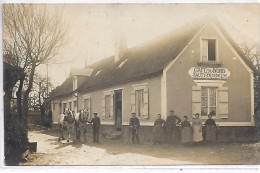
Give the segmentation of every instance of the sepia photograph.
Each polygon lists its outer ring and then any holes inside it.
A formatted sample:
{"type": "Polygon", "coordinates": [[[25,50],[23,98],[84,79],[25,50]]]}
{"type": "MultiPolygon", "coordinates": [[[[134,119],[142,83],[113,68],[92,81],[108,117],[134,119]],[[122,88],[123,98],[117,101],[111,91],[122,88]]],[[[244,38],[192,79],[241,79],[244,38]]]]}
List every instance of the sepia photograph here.
{"type": "Polygon", "coordinates": [[[79,3],[75,4],[71,3],[3,3],[2,9],[3,107],[3,121],[4,167],[19,166],[25,167],[34,166],[166,166],[235,165],[260,165],[260,5],[256,3],[245,4],[219,3],[211,4],[153,3],[79,3]]]}

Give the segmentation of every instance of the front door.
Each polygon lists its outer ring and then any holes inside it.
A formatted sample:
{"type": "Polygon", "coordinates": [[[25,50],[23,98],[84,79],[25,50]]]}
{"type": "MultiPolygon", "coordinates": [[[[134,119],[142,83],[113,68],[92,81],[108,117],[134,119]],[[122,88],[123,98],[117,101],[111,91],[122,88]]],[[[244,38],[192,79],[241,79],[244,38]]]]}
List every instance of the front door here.
{"type": "Polygon", "coordinates": [[[122,120],[122,89],[118,90],[115,90],[114,93],[114,106],[115,120],[116,130],[120,130],[119,131],[121,130],[122,120]]]}

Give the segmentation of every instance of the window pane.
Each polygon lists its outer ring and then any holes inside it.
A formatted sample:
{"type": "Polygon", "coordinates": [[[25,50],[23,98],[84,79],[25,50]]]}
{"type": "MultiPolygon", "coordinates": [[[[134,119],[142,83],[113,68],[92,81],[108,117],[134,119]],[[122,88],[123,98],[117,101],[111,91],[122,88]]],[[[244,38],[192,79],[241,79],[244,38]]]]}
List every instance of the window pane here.
{"type": "Polygon", "coordinates": [[[211,61],[215,61],[216,59],[216,50],[215,52],[216,49],[215,44],[215,40],[214,39],[210,39],[209,41],[208,39],[208,60],[211,61]]]}
{"type": "Polygon", "coordinates": [[[202,87],[201,93],[202,91],[201,102],[201,112],[202,116],[206,116],[210,113],[212,113],[212,115],[216,115],[216,98],[217,88],[213,87],[202,87]]]}
{"type": "Polygon", "coordinates": [[[210,94],[209,98],[210,96],[210,106],[216,106],[216,88],[209,88],[210,94]]]}
{"type": "Polygon", "coordinates": [[[136,90],[135,96],[136,100],[136,115],[138,116],[142,116],[143,114],[143,108],[144,104],[142,103],[144,103],[143,94],[143,90],[136,90]]]}
{"type": "Polygon", "coordinates": [[[202,87],[201,89],[202,93],[202,97],[207,97],[208,95],[207,90],[209,90],[205,87],[202,87]]]}
{"type": "Polygon", "coordinates": [[[66,103],[63,103],[63,113],[65,111],[66,107],[66,103]]]}

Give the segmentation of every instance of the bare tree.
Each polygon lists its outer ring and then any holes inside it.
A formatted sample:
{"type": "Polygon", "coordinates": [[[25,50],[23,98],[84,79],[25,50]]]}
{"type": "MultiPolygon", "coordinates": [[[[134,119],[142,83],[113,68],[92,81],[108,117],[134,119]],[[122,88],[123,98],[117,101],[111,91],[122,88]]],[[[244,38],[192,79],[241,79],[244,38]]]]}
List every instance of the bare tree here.
{"type": "Polygon", "coordinates": [[[246,57],[251,60],[251,61],[255,68],[258,72],[259,73],[254,74],[254,92],[255,102],[257,102],[257,109],[260,109],[260,76],[259,77],[260,71],[260,45],[255,44],[248,41],[244,41],[244,42],[245,43],[241,44],[241,48],[246,57]]]}
{"type": "Polygon", "coordinates": [[[5,57],[4,61],[16,67],[20,67],[26,74],[23,80],[20,81],[17,93],[18,111],[20,118],[23,122],[27,122],[28,106],[28,98],[33,86],[36,68],[41,64],[45,63],[57,55],[61,49],[65,42],[66,26],[63,25],[62,18],[62,14],[56,13],[51,13],[49,8],[44,5],[20,4],[5,4],[3,7],[3,45],[5,57]],[[24,83],[26,79],[27,84],[25,87],[24,83]]]}

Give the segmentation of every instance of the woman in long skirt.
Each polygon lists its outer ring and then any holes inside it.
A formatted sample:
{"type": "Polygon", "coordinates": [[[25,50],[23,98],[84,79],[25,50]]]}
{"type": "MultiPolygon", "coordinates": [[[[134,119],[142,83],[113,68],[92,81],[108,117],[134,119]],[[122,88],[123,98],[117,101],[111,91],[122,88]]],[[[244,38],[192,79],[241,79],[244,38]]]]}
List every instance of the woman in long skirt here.
{"type": "Polygon", "coordinates": [[[203,140],[202,133],[202,123],[199,117],[199,114],[197,113],[196,112],[195,117],[192,122],[193,128],[193,141],[197,143],[203,140]]]}
{"type": "Polygon", "coordinates": [[[181,123],[181,128],[182,128],[181,132],[182,140],[182,144],[187,144],[191,142],[192,142],[192,134],[191,123],[187,120],[187,116],[184,116],[184,119],[181,123]]]}
{"type": "Polygon", "coordinates": [[[158,115],[158,119],[155,120],[153,130],[153,141],[154,145],[157,144],[161,144],[165,139],[165,120],[161,119],[161,115],[159,113],[158,115]]]}
{"type": "Polygon", "coordinates": [[[217,141],[216,140],[216,124],[214,120],[212,119],[212,115],[210,114],[209,113],[208,118],[205,123],[206,129],[206,141],[213,142],[217,141]]]}

